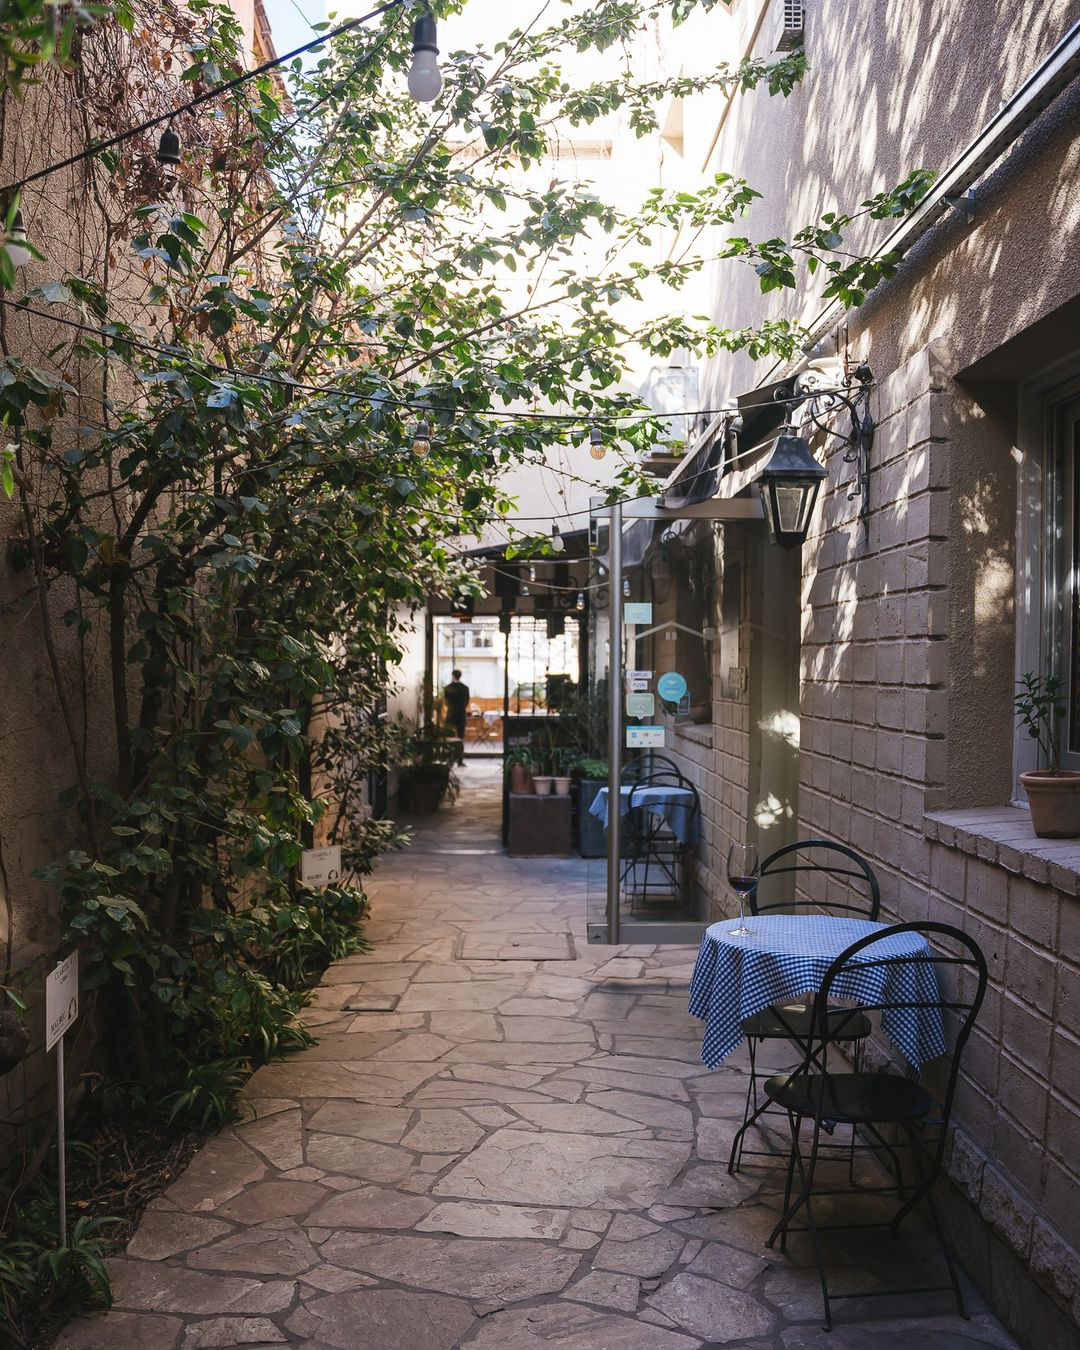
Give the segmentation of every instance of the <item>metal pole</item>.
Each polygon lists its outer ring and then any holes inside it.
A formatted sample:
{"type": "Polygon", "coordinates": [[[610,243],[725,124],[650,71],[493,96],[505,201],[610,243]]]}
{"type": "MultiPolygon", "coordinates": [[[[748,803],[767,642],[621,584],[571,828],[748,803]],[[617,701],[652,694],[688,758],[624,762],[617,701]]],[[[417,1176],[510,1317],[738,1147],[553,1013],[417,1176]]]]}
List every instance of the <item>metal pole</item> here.
{"type": "Polygon", "coordinates": [[[609,745],[607,895],[607,928],[608,944],[619,944],[620,924],[621,808],[620,794],[623,728],[622,703],[623,684],[622,561],[622,505],[617,503],[610,506],[608,559],[609,567],[609,745]]]}
{"type": "Polygon", "coordinates": [[[64,1036],[60,1037],[56,1047],[57,1083],[57,1104],[58,1116],[57,1129],[58,1163],[59,1227],[60,1246],[65,1248],[67,1233],[66,1200],[66,1140],[65,1117],[65,1084],[64,1036]]]}

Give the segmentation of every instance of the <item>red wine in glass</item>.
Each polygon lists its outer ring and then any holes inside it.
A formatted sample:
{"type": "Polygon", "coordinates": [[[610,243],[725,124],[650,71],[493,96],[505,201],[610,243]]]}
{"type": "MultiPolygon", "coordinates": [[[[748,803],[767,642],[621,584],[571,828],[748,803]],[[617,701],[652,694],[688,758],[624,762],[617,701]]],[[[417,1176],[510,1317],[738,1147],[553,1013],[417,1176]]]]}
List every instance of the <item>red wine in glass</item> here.
{"type": "Polygon", "coordinates": [[[754,891],[758,881],[758,850],[755,844],[733,844],[729,850],[727,872],[729,884],[739,899],[739,921],[737,926],[729,930],[729,935],[740,937],[753,935],[753,929],[747,926],[745,919],[745,909],[746,897],[754,891]]]}

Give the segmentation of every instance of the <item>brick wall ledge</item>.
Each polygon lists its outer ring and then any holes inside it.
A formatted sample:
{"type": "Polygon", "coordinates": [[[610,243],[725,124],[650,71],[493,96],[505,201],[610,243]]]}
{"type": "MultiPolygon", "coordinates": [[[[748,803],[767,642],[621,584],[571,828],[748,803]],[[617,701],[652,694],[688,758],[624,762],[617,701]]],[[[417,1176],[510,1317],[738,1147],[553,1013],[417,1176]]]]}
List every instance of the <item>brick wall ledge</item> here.
{"type": "Polygon", "coordinates": [[[927,838],[999,866],[1006,870],[1074,896],[1080,894],[1080,839],[1070,840],[1041,839],[1034,834],[1028,809],[1013,807],[975,808],[927,813],[924,817],[924,832],[927,838]]]}
{"type": "Polygon", "coordinates": [[[687,722],[687,723],[674,723],[674,732],[676,736],[704,746],[711,749],[714,743],[712,727],[707,725],[687,722]]]}

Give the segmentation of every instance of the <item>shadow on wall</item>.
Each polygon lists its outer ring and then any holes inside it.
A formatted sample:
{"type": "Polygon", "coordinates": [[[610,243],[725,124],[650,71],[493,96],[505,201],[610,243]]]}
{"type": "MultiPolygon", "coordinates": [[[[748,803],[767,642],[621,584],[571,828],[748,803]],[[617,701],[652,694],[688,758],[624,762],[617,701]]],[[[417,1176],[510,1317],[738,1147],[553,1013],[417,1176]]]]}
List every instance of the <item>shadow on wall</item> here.
{"type": "MultiPolygon", "coordinates": [[[[1080,16],[1080,0],[979,0],[944,0],[936,5],[852,6],[848,0],[821,0],[807,24],[808,76],[787,101],[759,91],[735,99],[711,169],[745,174],[763,196],[732,233],[787,237],[828,210],[855,210],[863,199],[898,182],[915,167],[943,170],[1080,16]]],[[[1071,253],[1067,240],[1080,220],[1080,202],[1072,188],[1080,162],[1080,145],[1069,146],[1078,90],[1064,94],[1027,134],[1023,149],[1003,160],[979,189],[979,212],[974,230],[958,219],[941,224],[922,248],[914,283],[906,271],[857,314],[860,326],[875,323],[875,367],[888,370],[940,333],[966,328],[964,343],[974,358],[1026,323],[1066,297],[1071,253]],[[1065,146],[1065,167],[1041,163],[1040,149],[1060,158],[1065,146]],[[951,275],[938,274],[943,261],[951,275]]],[[[772,317],[812,314],[812,291],[760,294],[753,270],[736,261],[720,265],[714,284],[713,313],[733,328],[772,317]]],[[[762,378],[748,357],[719,356],[707,369],[704,388],[718,397],[762,378]]],[[[882,239],[888,224],[869,221],[854,227],[850,239],[857,248],[882,239]]]]}

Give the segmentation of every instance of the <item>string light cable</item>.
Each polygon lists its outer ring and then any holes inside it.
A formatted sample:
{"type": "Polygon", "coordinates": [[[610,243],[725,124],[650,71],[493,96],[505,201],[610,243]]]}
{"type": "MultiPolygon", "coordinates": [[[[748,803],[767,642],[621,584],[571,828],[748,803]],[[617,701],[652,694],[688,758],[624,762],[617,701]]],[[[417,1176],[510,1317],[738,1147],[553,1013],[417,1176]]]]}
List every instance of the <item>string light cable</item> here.
{"type": "MultiPolygon", "coordinates": [[[[335,385],[308,383],[269,373],[239,370],[215,362],[196,359],[183,348],[148,342],[119,329],[103,328],[45,310],[21,300],[12,300],[0,294],[0,304],[97,337],[103,341],[126,345],[168,361],[186,363],[191,369],[235,379],[275,385],[296,391],[403,408],[419,415],[438,414],[499,419],[511,423],[558,423],[589,430],[590,447],[597,445],[591,433],[596,423],[666,421],[672,418],[703,418],[769,406],[777,407],[786,399],[775,397],[740,401],[738,408],[724,407],[662,412],[649,409],[632,408],[624,411],[599,411],[587,413],[564,413],[491,409],[464,409],[460,406],[435,404],[420,396],[409,398],[376,391],[363,393],[346,391],[335,385]]],[[[814,397],[821,398],[847,391],[845,386],[814,390],[814,397]]]]}

